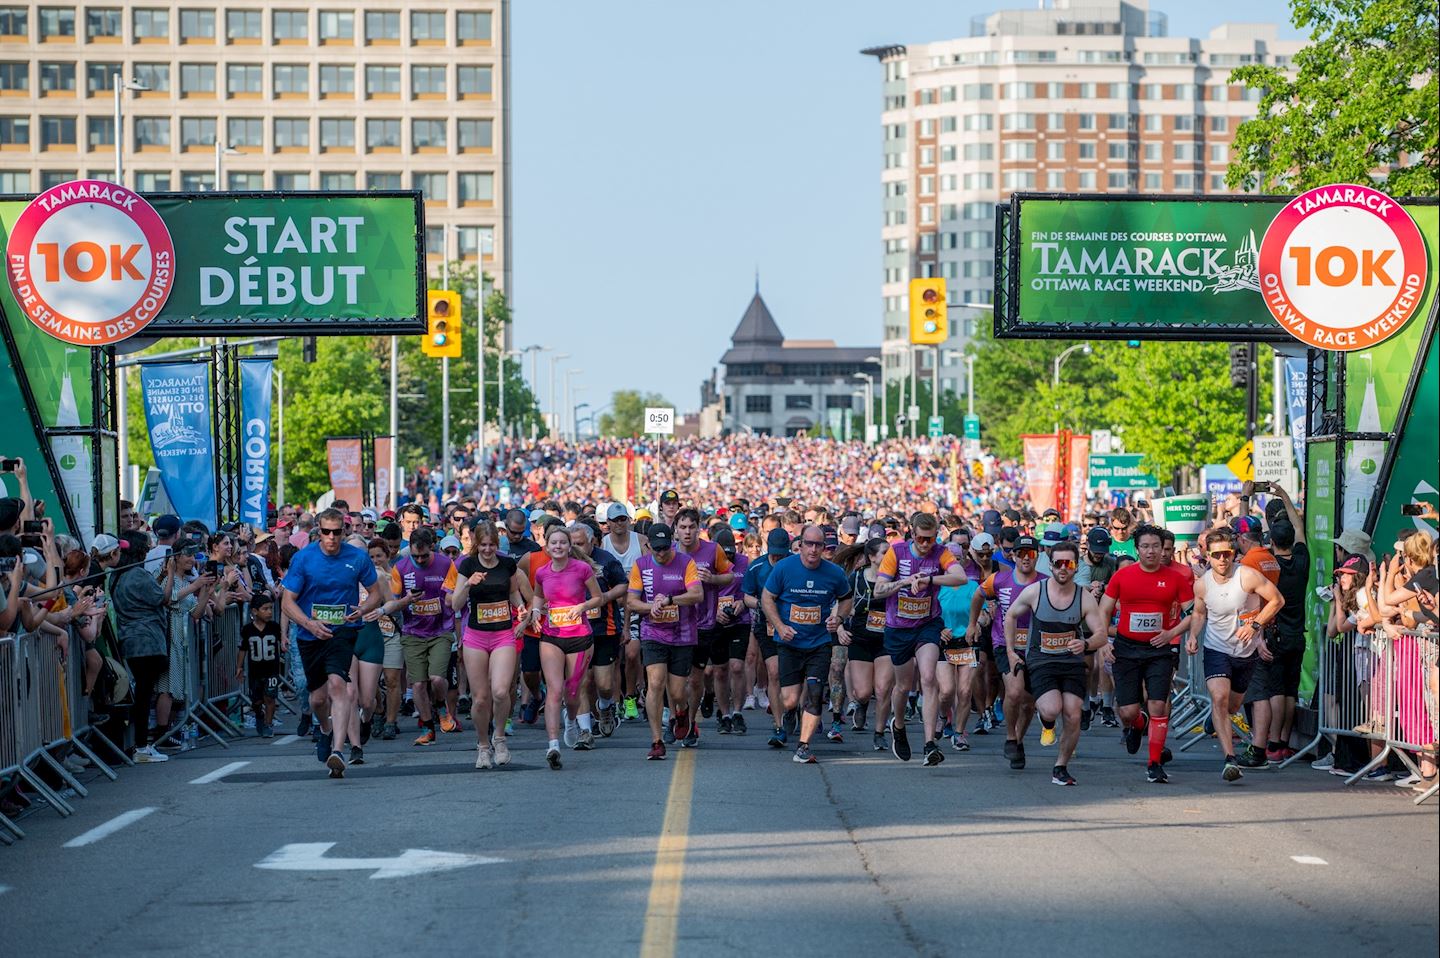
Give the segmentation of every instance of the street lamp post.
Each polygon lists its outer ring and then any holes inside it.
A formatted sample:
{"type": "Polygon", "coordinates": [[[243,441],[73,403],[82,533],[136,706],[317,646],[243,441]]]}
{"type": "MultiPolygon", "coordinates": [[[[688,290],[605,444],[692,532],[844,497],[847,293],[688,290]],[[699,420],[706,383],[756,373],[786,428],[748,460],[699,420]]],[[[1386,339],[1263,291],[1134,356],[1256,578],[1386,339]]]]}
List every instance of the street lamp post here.
{"type": "Polygon", "coordinates": [[[550,399],[549,404],[551,420],[550,427],[553,434],[559,434],[558,409],[556,401],[556,386],[557,366],[559,361],[570,358],[570,353],[558,353],[550,356],[550,370],[549,377],[550,399]]]}
{"type": "MultiPolygon", "coordinates": [[[[1094,350],[1089,342],[1073,345],[1065,350],[1055,358],[1053,365],[1052,392],[1058,389],[1060,382],[1061,368],[1066,359],[1075,352],[1081,352],[1088,355],[1094,350]]],[[[1054,400],[1056,410],[1055,433],[1059,434],[1060,426],[1058,419],[1059,405],[1058,396],[1054,400]]]]}
{"type": "Polygon", "coordinates": [[[861,372],[856,372],[853,377],[863,379],[865,384],[864,397],[864,431],[863,441],[868,444],[872,419],[874,377],[867,373],[861,372]]]}
{"type": "Polygon", "coordinates": [[[213,190],[218,191],[223,189],[222,170],[222,157],[240,155],[240,151],[224,145],[217,134],[214,145],[215,152],[214,185],[213,190]]]}
{"type": "Polygon", "coordinates": [[[122,159],[124,138],[123,134],[122,91],[144,91],[149,88],[135,79],[122,80],[122,75],[118,71],[112,73],[112,84],[114,88],[114,102],[115,178],[116,185],[123,185],[122,177],[123,173],[122,159]]]}
{"type": "Polygon", "coordinates": [[[571,411],[572,435],[572,440],[578,442],[579,438],[579,424],[580,418],[579,414],[580,410],[590,408],[589,402],[581,402],[573,406],[571,411]]]}
{"type": "MultiPolygon", "coordinates": [[[[549,351],[550,348],[536,344],[532,344],[519,351],[523,363],[523,354],[530,353],[530,386],[532,398],[538,402],[538,392],[537,361],[539,353],[549,351]]],[[[537,436],[538,424],[532,422],[531,435],[532,442],[537,436]]]]}
{"type": "MultiPolygon", "coordinates": [[[[561,411],[569,414],[573,393],[582,388],[572,385],[572,377],[580,374],[581,370],[573,368],[565,370],[564,385],[564,406],[561,411]]],[[[562,429],[562,434],[569,435],[573,440],[573,424],[567,422],[562,429]]]]}

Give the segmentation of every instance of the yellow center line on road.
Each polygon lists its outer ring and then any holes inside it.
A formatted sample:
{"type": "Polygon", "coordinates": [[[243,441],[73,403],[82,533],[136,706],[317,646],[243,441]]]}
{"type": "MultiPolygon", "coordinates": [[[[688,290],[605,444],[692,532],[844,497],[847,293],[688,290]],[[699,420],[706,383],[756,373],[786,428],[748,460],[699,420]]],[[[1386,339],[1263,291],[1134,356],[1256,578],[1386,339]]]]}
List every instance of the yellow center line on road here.
{"type": "Polygon", "coordinates": [[[662,828],[653,869],[640,952],[641,958],[669,958],[676,953],[678,924],[694,777],[694,750],[684,749],[679,751],[668,794],[662,828]]]}

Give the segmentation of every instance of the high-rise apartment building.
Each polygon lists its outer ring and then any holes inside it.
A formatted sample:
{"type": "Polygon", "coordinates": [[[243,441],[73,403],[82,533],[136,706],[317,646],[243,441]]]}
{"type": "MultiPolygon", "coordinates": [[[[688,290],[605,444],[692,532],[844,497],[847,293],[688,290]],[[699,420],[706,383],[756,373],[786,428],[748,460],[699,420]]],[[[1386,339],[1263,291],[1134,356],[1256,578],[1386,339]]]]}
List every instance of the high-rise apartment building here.
{"type": "MultiPolygon", "coordinates": [[[[964,345],[991,312],[960,305],[993,300],[994,206],[1015,191],[1100,192],[1194,194],[1227,192],[1224,179],[1236,127],[1256,113],[1256,93],[1226,82],[1233,67],[1258,63],[1287,66],[1302,42],[1277,40],[1274,25],[1225,24],[1204,39],[1168,37],[1165,15],[1148,10],[1148,0],[1053,0],[1053,5],[976,17],[969,37],[915,45],[875,47],[862,52],[877,57],[883,72],[882,264],[883,346],[886,378],[895,380],[908,370],[908,280],[913,277],[946,277],[953,334],[941,350],[941,390],[965,391],[964,345]]],[[[921,349],[921,375],[929,381],[933,351],[921,349]]]]}
{"type": "Polygon", "coordinates": [[[138,190],[310,190],[421,189],[425,198],[428,254],[437,265],[447,233],[449,256],[479,261],[504,289],[510,289],[507,99],[508,0],[448,0],[444,3],[362,4],[312,0],[303,3],[266,0],[17,3],[0,0],[0,194],[27,194],[76,177],[113,179],[119,141],[125,183],[138,190]],[[115,88],[121,86],[120,129],[117,136],[115,88]]]}

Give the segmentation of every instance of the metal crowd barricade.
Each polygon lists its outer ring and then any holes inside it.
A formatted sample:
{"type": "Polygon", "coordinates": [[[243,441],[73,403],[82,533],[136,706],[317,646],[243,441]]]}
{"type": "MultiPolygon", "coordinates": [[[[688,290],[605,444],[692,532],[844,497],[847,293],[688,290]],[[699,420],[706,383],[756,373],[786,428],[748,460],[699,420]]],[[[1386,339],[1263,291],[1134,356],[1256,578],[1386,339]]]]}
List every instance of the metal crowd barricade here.
{"type": "Polygon", "coordinates": [[[229,704],[238,700],[244,707],[251,704],[237,672],[241,654],[241,632],[247,607],[237,604],[227,608],[212,620],[211,638],[205,649],[205,690],[204,708],[230,732],[237,736],[243,735],[243,729],[228,717],[229,704]]]}
{"type": "Polygon", "coordinates": [[[179,642],[181,650],[178,657],[185,673],[183,687],[186,691],[180,713],[172,719],[170,729],[154,744],[158,745],[183,736],[187,727],[193,723],[198,732],[213,739],[223,747],[229,748],[224,733],[229,731],[228,724],[217,719],[206,706],[206,686],[203,666],[207,656],[212,628],[210,619],[201,619],[195,622],[189,638],[172,636],[171,642],[179,642]]]}
{"type": "Polygon", "coordinates": [[[1175,691],[1172,697],[1170,727],[1178,731],[1197,725],[1202,726],[1202,731],[1180,745],[1178,750],[1184,752],[1201,740],[1207,737],[1203,731],[1203,722],[1211,717],[1212,705],[1205,680],[1203,665],[1203,653],[1190,655],[1182,650],[1182,668],[1177,671],[1175,691]]]}
{"type": "MultiPolygon", "coordinates": [[[[1432,630],[1390,629],[1393,670],[1391,676],[1388,715],[1389,726],[1386,749],[1399,757],[1402,763],[1417,775],[1421,772],[1408,753],[1427,753],[1432,763],[1436,760],[1436,744],[1440,737],[1440,711],[1437,707],[1437,635],[1432,630]]],[[[1414,800],[1418,805],[1437,793],[1437,785],[1433,784],[1414,800]]]]}

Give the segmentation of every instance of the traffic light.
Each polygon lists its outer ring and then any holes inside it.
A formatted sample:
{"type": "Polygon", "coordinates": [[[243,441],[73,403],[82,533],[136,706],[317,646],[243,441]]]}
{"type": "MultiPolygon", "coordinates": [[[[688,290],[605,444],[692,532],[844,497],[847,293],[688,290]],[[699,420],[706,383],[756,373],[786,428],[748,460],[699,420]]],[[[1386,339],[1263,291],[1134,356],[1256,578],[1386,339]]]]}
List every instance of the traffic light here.
{"type": "Polygon", "coordinates": [[[910,343],[922,345],[940,345],[948,338],[948,328],[945,278],[939,277],[911,279],[909,286],[910,343]]]}
{"type": "Polygon", "coordinates": [[[462,354],[461,331],[461,297],[457,292],[446,290],[428,290],[427,295],[427,333],[422,342],[422,352],[433,358],[460,358],[462,354]]]}
{"type": "Polygon", "coordinates": [[[1244,388],[1248,385],[1250,372],[1250,364],[1248,347],[1243,344],[1232,344],[1229,351],[1230,365],[1230,377],[1233,388],[1244,388]]]}
{"type": "Polygon", "coordinates": [[[309,365],[317,362],[317,344],[316,337],[311,336],[302,338],[302,363],[309,365]]]}

